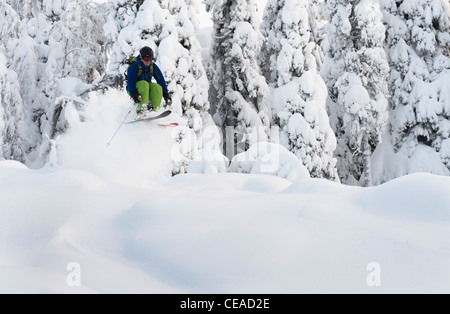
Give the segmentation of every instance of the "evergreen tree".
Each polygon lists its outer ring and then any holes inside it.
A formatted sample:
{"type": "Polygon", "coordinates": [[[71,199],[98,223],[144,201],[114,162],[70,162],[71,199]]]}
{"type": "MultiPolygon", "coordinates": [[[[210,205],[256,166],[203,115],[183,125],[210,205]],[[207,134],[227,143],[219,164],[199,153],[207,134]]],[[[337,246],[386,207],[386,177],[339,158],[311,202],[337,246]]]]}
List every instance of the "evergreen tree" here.
{"type": "Polygon", "coordinates": [[[50,149],[50,139],[65,131],[67,124],[64,113],[65,101],[58,84],[59,80],[68,76],[76,77],[87,82],[92,82],[103,70],[102,45],[104,38],[101,27],[103,20],[96,10],[97,6],[85,0],[72,0],[58,1],[44,0],[37,3],[27,2],[23,9],[22,32],[21,37],[13,55],[12,66],[20,75],[21,90],[25,104],[27,108],[26,119],[35,146],[32,158],[35,168],[47,162],[50,149]]]}
{"type": "Polygon", "coordinates": [[[13,71],[8,69],[6,65],[6,59],[0,51],[0,138],[0,158],[11,159],[25,162],[26,155],[25,150],[28,145],[25,130],[24,115],[17,74],[13,71]]]}
{"type": "Polygon", "coordinates": [[[324,59],[324,52],[321,45],[326,36],[326,27],[327,21],[323,11],[321,9],[324,5],[324,0],[309,0],[308,12],[310,29],[313,43],[314,41],[317,45],[317,49],[314,49],[313,53],[315,57],[316,61],[318,65],[318,69],[321,69],[324,59]]]}
{"type": "MultiPolygon", "coordinates": [[[[7,65],[9,69],[17,73],[18,90],[21,106],[18,100],[14,99],[15,114],[11,118],[19,129],[22,119],[26,129],[20,131],[21,137],[28,139],[22,142],[22,160],[30,167],[39,167],[47,162],[50,145],[49,139],[64,131],[66,127],[64,112],[65,102],[58,84],[60,79],[69,76],[76,77],[91,83],[104,69],[104,58],[102,54],[104,38],[102,29],[103,21],[100,8],[104,5],[91,3],[86,0],[64,0],[60,1],[44,0],[33,1],[29,0],[20,1],[10,0],[11,8],[5,11],[6,22],[13,11],[18,18],[14,25],[8,25],[8,30],[2,27],[2,40],[5,44],[2,49],[7,59],[7,65]]],[[[14,75],[7,74],[10,78],[14,75]]]]}
{"type": "Polygon", "coordinates": [[[135,23],[138,11],[145,0],[112,0],[112,7],[108,17],[107,22],[104,26],[104,30],[107,42],[108,49],[110,49],[111,56],[110,56],[107,69],[107,74],[112,80],[111,86],[116,87],[124,87],[123,74],[127,68],[126,59],[139,50],[139,48],[132,46],[133,38],[124,33],[121,34],[122,30],[128,27],[128,29],[132,28],[135,23]]]}
{"type": "Polygon", "coordinates": [[[189,16],[188,8],[183,0],[167,0],[162,2],[162,8],[167,8],[173,17],[176,27],[176,31],[171,35],[177,37],[171,42],[168,42],[171,46],[163,47],[165,54],[161,56],[161,61],[168,66],[166,79],[171,82],[171,89],[174,90],[177,97],[181,102],[182,114],[188,116],[189,120],[189,126],[196,131],[200,131],[201,125],[201,118],[209,110],[208,93],[208,83],[205,70],[202,63],[201,56],[201,46],[195,36],[195,28],[189,16]],[[172,42],[179,42],[176,47],[172,47],[172,42]]]}
{"type": "Polygon", "coordinates": [[[0,9],[2,17],[0,19],[0,35],[2,39],[0,43],[0,158],[11,159],[17,160],[22,162],[26,162],[26,151],[29,150],[30,143],[26,131],[26,126],[24,120],[24,109],[20,91],[18,75],[13,70],[9,69],[10,65],[7,58],[9,50],[8,47],[14,43],[19,35],[20,17],[10,5],[4,2],[0,2],[0,9]]]}
{"type": "Polygon", "coordinates": [[[201,9],[202,1],[204,0],[186,0],[183,2],[185,2],[187,10],[188,17],[192,24],[193,24],[194,28],[195,31],[199,30],[200,24],[199,15],[203,13],[201,9]]]}
{"type": "Polygon", "coordinates": [[[387,77],[389,69],[383,47],[385,33],[385,29],[382,23],[382,16],[378,2],[374,0],[331,0],[325,2],[325,13],[329,22],[327,41],[324,46],[327,53],[322,70],[322,75],[328,87],[329,97],[328,108],[330,113],[331,123],[337,137],[337,148],[334,155],[338,157],[338,172],[342,182],[351,183],[355,180],[366,186],[372,185],[370,156],[380,140],[387,123],[387,101],[385,97],[387,90],[387,77]]]}
{"type": "Polygon", "coordinates": [[[0,42],[0,49],[5,54],[7,50],[6,50],[12,39],[17,39],[19,35],[20,20],[19,16],[12,6],[4,1],[0,2],[0,8],[2,13],[0,20],[0,35],[2,40],[0,42]]]}
{"type": "Polygon", "coordinates": [[[316,42],[311,23],[314,17],[308,17],[311,13],[311,3],[307,0],[269,0],[263,17],[262,32],[267,39],[264,45],[260,61],[270,85],[275,88],[276,120],[280,125],[282,143],[301,160],[313,177],[326,178],[333,180],[338,180],[337,172],[335,167],[336,161],[333,157],[333,152],[336,146],[336,139],[330,125],[326,110],[326,86],[319,74],[318,62],[315,56],[320,56],[320,48],[316,42]]]}
{"type": "MultiPolygon", "coordinates": [[[[211,51],[211,58],[208,71],[211,84],[210,95],[210,102],[214,104],[217,109],[215,120],[222,130],[222,134],[226,134],[227,127],[234,128],[233,137],[236,136],[237,140],[232,139],[233,144],[239,142],[245,149],[259,140],[266,140],[270,123],[270,115],[268,103],[268,87],[264,77],[259,74],[260,70],[256,60],[260,51],[263,38],[259,30],[259,22],[255,18],[257,7],[255,0],[222,0],[218,1],[208,0],[205,1],[208,10],[212,12],[212,17],[214,25],[214,38],[211,51]]],[[[230,137],[226,141],[231,142],[230,137]]]]}
{"type": "MultiPolygon", "coordinates": [[[[317,69],[320,70],[323,60],[323,53],[320,44],[325,36],[323,27],[325,21],[319,10],[322,0],[302,0],[298,1],[282,0],[268,0],[264,12],[263,19],[261,25],[261,31],[265,39],[258,59],[261,70],[267,81],[273,84],[277,82],[279,86],[283,85],[282,73],[277,67],[277,60],[282,49],[280,40],[289,41],[293,47],[305,46],[305,43],[311,42],[315,43],[310,53],[314,56],[317,65],[317,69]],[[282,82],[278,82],[279,78],[282,82]]],[[[289,81],[289,76],[297,74],[302,70],[293,68],[286,71],[284,81],[289,81]]],[[[302,62],[298,60],[297,65],[302,62]]]]}
{"type": "MultiPolygon", "coordinates": [[[[444,0],[389,1],[383,0],[384,18],[387,30],[387,54],[391,69],[389,80],[389,88],[392,96],[390,101],[391,111],[389,126],[389,133],[396,152],[401,152],[410,157],[419,152],[421,147],[426,146],[438,153],[443,163],[450,170],[450,49],[450,9],[449,2],[444,0]]],[[[431,170],[434,165],[429,165],[431,170]]]]}
{"type": "Polygon", "coordinates": [[[201,47],[195,34],[198,23],[196,13],[199,7],[198,1],[170,0],[162,0],[161,7],[169,10],[174,19],[177,31],[171,34],[175,37],[173,43],[165,40],[168,45],[160,48],[166,52],[161,57],[166,65],[166,79],[171,82],[170,88],[175,91],[174,95],[180,100],[182,116],[187,118],[187,125],[190,130],[181,130],[179,135],[180,149],[185,154],[184,161],[175,164],[173,173],[185,172],[192,160],[203,160],[203,154],[213,154],[212,151],[219,149],[219,134],[208,111],[210,107],[208,96],[209,85],[201,57],[201,47]],[[176,46],[172,46],[174,42],[179,42],[176,46]],[[190,136],[186,133],[194,131],[190,136]]]}
{"type": "MultiPolygon", "coordinates": [[[[258,60],[259,65],[262,73],[269,85],[272,85],[278,81],[277,60],[278,54],[281,50],[280,36],[287,35],[280,32],[281,28],[279,17],[279,15],[283,8],[285,1],[272,0],[268,0],[264,9],[263,18],[260,27],[264,39],[258,60]]],[[[271,113],[276,114],[276,111],[271,113]]]]}

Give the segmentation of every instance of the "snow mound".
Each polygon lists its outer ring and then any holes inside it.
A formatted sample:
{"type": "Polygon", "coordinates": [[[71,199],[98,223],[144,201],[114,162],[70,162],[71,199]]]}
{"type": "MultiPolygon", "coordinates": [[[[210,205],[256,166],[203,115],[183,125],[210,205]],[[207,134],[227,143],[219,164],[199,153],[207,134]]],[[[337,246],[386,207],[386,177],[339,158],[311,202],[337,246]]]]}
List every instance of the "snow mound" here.
{"type": "Polygon", "coordinates": [[[306,168],[296,156],[281,145],[267,142],[260,142],[251,146],[248,150],[233,157],[228,172],[275,175],[290,181],[295,181],[301,179],[310,178],[309,172],[306,168]]]}
{"type": "Polygon", "coordinates": [[[312,178],[308,180],[299,180],[294,182],[281,192],[287,194],[319,194],[324,192],[322,191],[326,191],[329,193],[337,194],[346,193],[357,190],[359,187],[345,185],[332,181],[324,179],[312,178]]]}
{"type": "Polygon", "coordinates": [[[229,191],[233,190],[238,191],[248,191],[262,193],[276,193],[285,189],[292,184],[291,182],[285,179],[278,177],[259,174],[250,175],[243,173],[222,173],[218,174],[205,175],[199,174],[193,174],[179,175],[172,178],[165,186],[192,191],[218,192],[221,191],[229,191]]]}
{"type": "Polygon", "coordinates": [[[439,223],[450,222],[450,177],[437,175],[426,173],[416,173],[403,176],[376,187],[363,189],[358,198],[365,211],[369,212],[378,217],[382,217],[401,221],[432,222],[439,223]]]}

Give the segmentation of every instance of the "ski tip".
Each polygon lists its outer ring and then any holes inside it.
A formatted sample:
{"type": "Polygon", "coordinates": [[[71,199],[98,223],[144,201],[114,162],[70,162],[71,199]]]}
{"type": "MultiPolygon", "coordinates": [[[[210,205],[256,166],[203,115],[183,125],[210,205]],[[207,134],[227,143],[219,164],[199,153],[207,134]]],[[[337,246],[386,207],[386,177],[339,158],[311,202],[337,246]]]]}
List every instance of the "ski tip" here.
{"type": "Polygon", "coordinates": [[[179,125],[178,123],[170,123],[168,124],[158,124],[158,126],[163,127],[175,127],[179,125]]]}
{"type": "Polygon", "coordinates": [[[165,117],[171,114],[171,110],[167,110],[163,112],[158,116],[161,117],[165,117]]]}

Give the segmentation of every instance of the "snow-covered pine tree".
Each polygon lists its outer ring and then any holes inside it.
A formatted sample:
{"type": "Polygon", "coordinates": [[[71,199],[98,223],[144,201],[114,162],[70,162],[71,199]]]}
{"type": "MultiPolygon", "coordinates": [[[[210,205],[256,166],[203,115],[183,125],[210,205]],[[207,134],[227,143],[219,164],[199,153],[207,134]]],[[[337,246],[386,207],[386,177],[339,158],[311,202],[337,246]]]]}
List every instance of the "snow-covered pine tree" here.
{"type": "MultiPolygon", "coordinates": [[[[91,82],[98,76],[97,72],[103,72],[102,45],[105,40],[104,37],[102,27],[104,19],[97,9],[103,5],[98,5],[88,0],[64,0],[60,1],[46,0],[41,0],[37,2],[25,1],[25,5],[21,9],[23,17],[21,37],[31,37],[35,40],[37,45],[46,45],[40,48],[46,50],[47,53],[51,53],[53,49],[57,49],[61,50],[60,55],[57,59],[56,63],[62,77],[69,76],[76,77],[83,80],[87,83],[91,82]]],[[[44,55],[40,59],[44,59],[48,56],[44,55]]]]}
{"type": "Polygon", "coordinates": [[[342,182],[350,184],[357,184],[356,180],[364,186],[372,185],[371,172],[371,155],[381,139],[381,135],[386,128],[387,120],[387,101],[385,97],[387,90],[387,77],[389,68],[383,47],[385,34],[380,7],[377,0],[328,0],[324,4],[325,14],[329,22],[327,37],[324,48],[327,53],[321,73],[328,87],[329,96],[328,105],[332,127],[337,137],[337,147],[335,154],[338,160],[338,173],[342,182]]]}
{"type": "MultiPolygon", "coordinates": [[[[13,46],[19,37],[20,33],[20,17],[12,5],[1,0],[0,5],[0,39],[1,37],[0,46],[0,53],[2,53],[4,58],[9,58],[10,52],[10,47],[13,46]]],[[[8,60],[6,59],[7,60],[4,61],[5,65],[8,60]]]]}
{"type": "Polygon", "coordinates": [[[200,24],[199,15],[205,13],[201,11],[202,1],[204,0],[184,0],[185,3],[187,8],[188,8],[188,12],[187,12],[189,19],[193,25],[195,30],[195,31],[199,30],[200,24]]]}
{"type": "Polygon", "coordinates": [[[276,59],[280,51],[281,43],[276,44],[277,40],[283,39],[276,36],[287,36],[285,38],[293,42],[293,40],[290,36],[300,39],[305,43],[305,34],[308,38],[309,42],[313,42],[316,44],[311,52],[315,58],[317,65],[317,69],[320,70],[324,56],[320,45],[325,36],[324,28],[325,20],[320,9],[323,0],[288,1],[284,0],[268,0],[265,7],[261,26],[261,31],[265,39],[262,46],[260,54],[258,58],[260,68],[267,81],[272,84],[278,81],[279,72],[276,68],[277,63],[276,59]],[[298,14],[302,14],[302,20],[295,23],[301,23],[303,27],[307,27],[307,33],[301,35],[296,35],[295,31],[298,31],[297,27],[290,26],[294,33],[284,30],[280,23],[285,24],[293,24],[292,20],[298,20],[298,14]],[[296,10],[288,13],[282,8],[295,6],[296,10]],[[282,11],[286,12],[286,18],[280,15],[282,11]],[[306,11],[306,13],[299,13],[299,10],[306,11]]]}
{"type": "Polygon", "coordinates": [[[79,112],[84,110],[84,104],[87,97],[87,92],[96,88],[96,81],[105,70],[107,61],[105,50],[106,38],[103,31],[103,27],[109,11],[109,5],[105,3],[96,3],[89,0],[66,0],[60,10],[56,5],[52,10],[53,15],[49,15],[52,27],[48,35],[48,39],[51,49],[46,65],[47,71],[47,80],[46,87],[53,89],[47,93],[56,97],[50,104],[50,111],[46,112],[51,122],[51,131],[43,132],[46,155],[50,149],[50,140],[64,132],[68,124],[66,120],[64,111],[68,103],[73,103],[79,112]],[[75,78],[78,87],[70,91],[71,95],[64,95],[65,91],[60,89],[58,79],[75,78]],[[89,87],[85,84],[94,84],[89,87]]]}
{"type": "Polygon", "coordinates": [[[19,34],[15,40],[8,46],[9,68],[17,73],[17,79],[20,85],[19,92],[23,105],[24,110],[23,117],[17,114],[17,119],[24,119],[25,123],[28,146],[23,149],[25,162],[28,166],[36,168],[46,163],[49,151],[49,138],[65,130],[64,103],[59,97],[61,93],[57,82],[60,78],[70,75],[92,82],[95,77],[95,72],[101,71],[104,63],[100,52],[103,39],[103,33],[101,29],[102,19],[100,14],[95,9],[99,8],[93,3],[89,3],[85,0],[69,0],[57,1],[45,0],[33,1],[10,1],[21,17],[19,34]]]}
{"type": "Polygon", "coordinates": [[[324,52],[321,46],[323,41],[326,36],[326,30],[325,26],[327,22],[326,18],[323,13],[322,8],[325,0],[309,0],[308,12],[310,29],[312,38],[312,41],[318,45],[318,49],[314,49],[314,56],[318,65],[319,71],[322,67],[324,59],[324,52]]]}
{"type": "Polygon", "coordinates": [[[1,18],[0,19],[0,35],[2,39],[0,43],[0,158],[11,159],[17,160],[22,162],[26,162],[26,151],[29,150],[29,140],[26,131],[26,126],[24,120],[24,110],[20,90],[19,82],[17,73],[10,69],[10,65],[7,58],[9,50],[8,47],[14,44],[19,35],[20,18],[14,9],[9,4],[2,1],[0,5],[1,18]]]}
{"type": "MultiPolygon", "coordinates": [[[[260,26],[261,32],[265,40],[263,42],[260,53],[258,57],[258,63],[262,73],[269,85],[274,85],[278,80],[278,72],[276,67],[278,54],[281,49],[281,43],[279,43],[280,38],[278,37],[285,35],[280,32],[281,25],[275,23],[280,23],[279,16],[285,2],[282,0],[268,0],[264,9],[262,22],[260,26]]],[[[276,111],[271,113],[276,116],[276,111]]]]}
{"type": "MultiPolygon", "coordinates": [[[[211,12],[214,25],[214,32],[210,63],[208,70],[211,85],[210,90],[210,101],[217,110],[215,120],[220,127],[224,136],[228,127],[233,128],[237,141],[229,139],[223,143],[239,143],[238,147],[246,148],[260,140],[267,140],[268,129],[270,125],[270,112],[268,102],[269,89],[266,82],[260,71],[257,60],[261,47],[263,38],[259,28],[259,23],[255,15],[258,6],[254,0],[206,0],[207,9],[211,12]]],[[[233,153],[238,150],[233,148],[233,153]]],[[[225,147],[230,151],[231,147],[225,147]]]]}
{"type": "Polygon", "coordinates": [[[189,17],[189,11],[184,0],[162,0],[161,7],[168,10],[173,17],[176,27],[176,31],[170,34],[174,37],[172,41],[166,41],[159,48],[164,50],[164,54],[159,55],[161,63],[165,65],[166,74],[165,79],[170,82],[170,88],[181,102],[181,113],[188,118],[189,127],[195,131],[199,136],[202,128],[202,116],[209,110],[208,93],[208,83],[205,70],[202,63],[201,56],[201,46],[195,36],[195,28],[189,17]],[[173,43],[178,43],[174,48],[173,43]]]}
{"type": "Polygon", "coordinates": [[[130,47],[133,40],[128,34],[121,33],[124,28],[132,29],[136,21],[137,14],[144,1],[145,0],[111,0],[112,7],[107,20],[104,26],[104,32],[107,39],[107,45],[109,50],[111,50],[111,55],[108,63],[107,74],[112,79],[111,86],[114,87],[124,87],[124,79],[123,74],[127,68],[126,59],[128,58],[139,50],[135,47],[130,47]]]}
{"type": "Polygon", "coordinates": [[[181,102],[181,114],[187,118],[187,125],[190,130],[181,129],[178,137],[180,141],[180,148],[185,156],[183,162],[175,163],[174,174],[186,171],[189,164],[193,159],[200,160],[204,157],[200,154],[216,155],[210,150],[220,150],[219,134],[208,111],[210,107],[208,96],[209,85],[201,56],[201,47],[195,33],[198,22],[196,14],[200,5],[198,0],[192,0],[187,3],[183,0],[161,0],[161,7],[168,10],[175,20],[176,32],[171,33],[173,41],[164,40],[158,49],[165,52],[160,54],[161,63],[165,65],[165,79],[170,82],[169,89],[174,91],[174,99],[181,102]],[[187,131],[195,131],[192,135],[186,136],[187,131]]]}
{"type": "Polygon", "coordinates": [[[264,13],[261,29],[266,40],[259,60],[271,87],[275,88],[274,95],[276,116],[274,120],[279,124],[281,131],[281,143],[298,157],[309,171],[312,177],[325,178],[338,181],[336,166],[336,159],[332,156],[336,146],[336,139],[330,125],[326,109],[326,99],[327,91],[326,86],[319,74],[318,62],[315,56],[321,56],[320,48],[316,42],[311,23],[315,17],[310,17],[312,3],[308,0],[269,0],[264,13]]]}
{"type": "MultiPolygon", "coordinates": [[[[450,170],[450,9],[449,2],[445,0],[419,0],[391,1],[383,0],[384,20],[387,31],[386,49],[391,69],[389,80],[389,88],[392,96],[390,101],[391,111],[389,126],[389,133],[395,151],[411,158],[422,151],[436,151],[445,166],[450,170]]],[[[421,165],[408,171],[430,171],[437,168],[436,165],[421,165]]],[[[408,173],[397,173],[401,175],[408,173]]]]}

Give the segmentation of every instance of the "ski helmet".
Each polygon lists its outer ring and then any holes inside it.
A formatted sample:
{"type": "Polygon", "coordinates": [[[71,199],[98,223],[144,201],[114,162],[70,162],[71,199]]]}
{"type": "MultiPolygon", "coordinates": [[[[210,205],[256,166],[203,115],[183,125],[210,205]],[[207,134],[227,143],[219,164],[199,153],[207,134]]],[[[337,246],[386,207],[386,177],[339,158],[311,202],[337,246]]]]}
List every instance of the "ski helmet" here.
{"type": "Polygon", "coordinates": [[[148,58],[148,57],[152,59],[153,59],[153,51],[150,47],[146,46],[144,47],[140,50],[140,54],[142,58],[148,58]]]}

